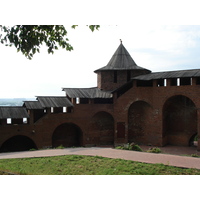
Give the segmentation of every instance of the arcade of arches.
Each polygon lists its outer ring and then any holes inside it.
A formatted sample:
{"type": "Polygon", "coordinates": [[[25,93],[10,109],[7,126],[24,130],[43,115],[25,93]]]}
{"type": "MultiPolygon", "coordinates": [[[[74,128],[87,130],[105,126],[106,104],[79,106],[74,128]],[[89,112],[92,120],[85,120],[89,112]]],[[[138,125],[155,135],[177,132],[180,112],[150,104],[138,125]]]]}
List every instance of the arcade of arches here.
{"type": "Polygon", "coordinates": [[[128,111],[128,142],[135,142],[139,144],[151,144],[160,137],[162,140],[163,145],[168,145],[189,146],[194,144],[194,140],[197,136],[197,110],[195,105],[192,100],[185,96],[181,95],[177,95],[169,98],[164,104],[162,112],[162,130],[164,131],[157,136],[155,132],[156,128],[156,121],[154,117],[153,110],[151,105],[144,101],[137,101],[131,104],[128,111]]]}
{"type": "MultiPolygon", "coordinates": [[[[162,138],[163,145],[171,144],[169,145],[189,146],[196,136],[197,134],[197,109],[193,101],[188,97],[181,95],[176,95],[167,99],[162,108],[162,134],[160,131],[158,137],[155,135],[156,120],[154,117],[154,111],[152,106],[148,103],[144,101],[137,101],[131,104],[128,111],[128,142],[134,142],[140,144],[151,144],[155,140],[159,137],[162,138]]],[[[90,144],[95,146],[114,145],[114,118],[110,113],[103,111],[95,114],[90,120],[88,128],[89,136],[88,134],[90,144]]],[[[52,147],[56,147],[62,145],[65,147],[80,146],[84,146],[83,133],[78,125],[71,123],[63,123],[55,129],[52,135],[52,147]]],[[[0,152],[22,151],[32,149],[32,148],[37,149],[37,147],[33,141],[28,136],[17,135],[5,141],[0,148],[0,152]]],[[[125,130],[125,123],[123,123],[123,127],[125,130]]]]}

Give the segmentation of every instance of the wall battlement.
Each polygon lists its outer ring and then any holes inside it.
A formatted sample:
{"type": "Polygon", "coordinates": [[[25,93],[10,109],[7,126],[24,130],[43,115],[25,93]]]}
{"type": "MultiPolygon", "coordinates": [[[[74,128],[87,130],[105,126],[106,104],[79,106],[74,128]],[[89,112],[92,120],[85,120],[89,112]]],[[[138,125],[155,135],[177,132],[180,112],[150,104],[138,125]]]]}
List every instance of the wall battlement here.
{"type": "MultiPolygon", "coordinates": [[[[79,146],[112,146],[123,143],[132,142],[139,144],[162,146],[170,144],[173,145],[185,146],[192,145],[194,138],[199,138],[200,128],[200,100],[199,96],[200,92],[200,69],[172,71],[168,72],[157,72],[153,73],[149,70],[138,66],[124,47],[122,43],[106,66],[95,71],[97,74],[97,87],[93,88],[63,88],[65,95],[61,97],[47,96],[39,96],[36,101],[25,101],[23,106],[13,107],[0,107],[0,152],[27,150],[33,148],[37,149],[47,147],[55,147],[61,145],[66,147],[79,146]]],[[[200,142],[198,141],[198,150],[200,150],[200,142]]]]}

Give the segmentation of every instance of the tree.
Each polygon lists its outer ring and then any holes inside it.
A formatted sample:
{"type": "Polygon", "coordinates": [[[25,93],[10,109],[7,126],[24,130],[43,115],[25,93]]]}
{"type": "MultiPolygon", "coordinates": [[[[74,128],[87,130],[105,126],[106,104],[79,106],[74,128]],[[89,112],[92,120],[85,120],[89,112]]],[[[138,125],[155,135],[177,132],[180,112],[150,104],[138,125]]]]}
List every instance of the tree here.
{"type": "MultiPolygon", "coordinates": [[[[32,59],[34,54],[38,52],[39,54],[40,50],[40,45],[45,44],[47,45],[47,49],[48,53],[54,53],[54,50],[57,50],[60,46],[68,51],[74,50],[70,43],[69,45],[69,40],[67,37],[67,31],[63,25],[17,25],[10,27],[1,25],[0,28],[1,32],[0,36],[0,40],[2,44],[5,44],[5,46],[12,46],[14,45],[16,47],[18,52],[21,51],[28,59],[32,59]]],[[[89,25],[89,27],[91,31],[98,30],[100,26],[98,25],[89,25]]],[[[74,26],[70,27],[75,29],[77,25],[72,25],[74,26]]]]}

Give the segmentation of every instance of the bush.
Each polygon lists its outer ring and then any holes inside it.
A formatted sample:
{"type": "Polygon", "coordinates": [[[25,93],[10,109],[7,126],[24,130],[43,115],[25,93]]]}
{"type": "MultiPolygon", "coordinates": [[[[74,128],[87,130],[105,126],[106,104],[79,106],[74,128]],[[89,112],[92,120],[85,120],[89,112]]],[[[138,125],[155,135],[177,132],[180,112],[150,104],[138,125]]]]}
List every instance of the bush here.
{"type": "Polygon", "coordinates": [[[157,147],[153,147],[148,150],[147,151],[147,152],[152,153],[161,153],[161,149],[157,147]]]}
{"type": "Polygon", "coordinates": [[[36,149],[35,148],[31,148],[31,149],[28,150],[30,151],[36,151],[36,149]]]}
{"type": "Polygon", "coordinates": [[[134,143],[130,143],[132,144],[126,143],[128,144],[123,144],[122,146],[118,146],[114,148],[117,149],[130,150],[135,151],[141,151],[143,150],[139,147],[140,146],[134,143]]]}
{"type": "Polygon", "coordinates": [[[58,145],[60,146],[56,147],[56,149],[62,149],[66,148],[62,145],[58,145]]]}
{"type": "Polygon", "coordinates": [[[138,151],[142,151],[142,150],[139,145],[135,144],[134,145],[130,145],[129,148],[129,150],[138,151]]]}
{"type": "Polygon", "coordinates": [[[119,146],[115,147],[115,149],[123,149],[123,147],[122,146],[119,146]]]}
{"type": "Polygon", "coordinates": [[[192,157],[200,157],[196,154],[191,154],[192,157]]]}

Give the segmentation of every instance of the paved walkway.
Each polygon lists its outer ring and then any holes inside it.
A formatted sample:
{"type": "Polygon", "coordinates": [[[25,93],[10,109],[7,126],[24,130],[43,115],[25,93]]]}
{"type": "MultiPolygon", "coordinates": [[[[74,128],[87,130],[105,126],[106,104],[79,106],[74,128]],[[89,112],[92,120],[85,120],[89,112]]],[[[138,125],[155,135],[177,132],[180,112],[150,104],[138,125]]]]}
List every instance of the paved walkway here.
{"type": "Polygon", "coordinates": [[[67,155],[78,155],[99,156],[111,158],[120,158],[122,159],[135,161],[147,163],[162,163],[166,165],[168,165],[187,168],[195,168],[200,169],[200,158],[176,155],[164,154],[160,154],[141,152],[134,151],[120,150],[109,148],[91,147],[93,148],[77,148],[55,149],[46,150],[30,151],[19,152],[7,153],[0,153],[0,159],[18,158],[37,157],[46,157],[50,156],[67,155]]]}

